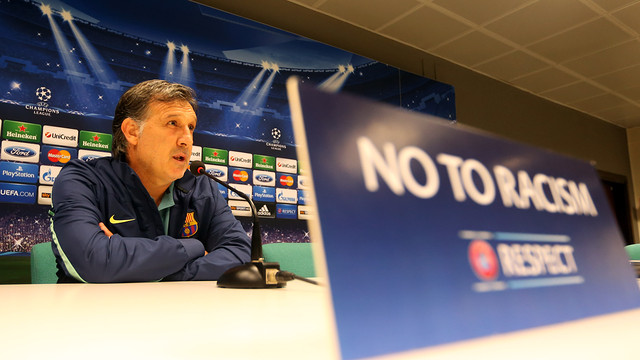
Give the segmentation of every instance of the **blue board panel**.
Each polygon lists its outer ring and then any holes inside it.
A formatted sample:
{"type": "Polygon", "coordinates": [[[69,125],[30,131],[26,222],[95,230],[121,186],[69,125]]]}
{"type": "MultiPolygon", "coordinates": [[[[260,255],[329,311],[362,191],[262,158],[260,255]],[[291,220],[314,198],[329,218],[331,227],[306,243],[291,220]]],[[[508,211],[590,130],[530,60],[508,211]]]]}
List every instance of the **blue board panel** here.
{"type": "Polygon", "coordinates": [[[312,87],[289,83],[289,93],[300,162],[310,164],[318,226],[324,246],[342,355],[348,359],[386,354],[629,309],[640,305],[639,289],[623,248],[624,244],[595,171],[588,163],[492,136],[423,115],[349,96],[321,92],[312,87]]]}

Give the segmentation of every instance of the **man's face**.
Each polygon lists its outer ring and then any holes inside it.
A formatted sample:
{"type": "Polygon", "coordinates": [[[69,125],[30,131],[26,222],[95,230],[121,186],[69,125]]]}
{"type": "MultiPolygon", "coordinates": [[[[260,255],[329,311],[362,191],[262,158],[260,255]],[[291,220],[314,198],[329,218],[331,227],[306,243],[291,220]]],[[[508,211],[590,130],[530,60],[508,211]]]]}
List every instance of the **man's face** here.
{"type": "Polygon", "coordinates": [[[149,104],[147,112],[147,118],[138,134],[135,143],[131,144],[128,151],[129,163],[136,172],[146,186],[167,186],[173,181],[182,177],[188,166],[192,151],[193,135],[197,120],[195,112],[189,103],[185,101],[162,102],[154,101],[149,104]]]}

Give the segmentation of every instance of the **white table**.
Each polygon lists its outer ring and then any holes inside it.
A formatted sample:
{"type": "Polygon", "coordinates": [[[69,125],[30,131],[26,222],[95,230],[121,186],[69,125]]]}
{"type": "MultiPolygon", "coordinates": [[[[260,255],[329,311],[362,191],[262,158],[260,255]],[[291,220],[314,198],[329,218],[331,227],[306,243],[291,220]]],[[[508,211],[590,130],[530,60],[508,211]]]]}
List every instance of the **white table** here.
{"type": "MultiPolygon", "coordinates": [[[[0,302],[3,310],[0,334],[0,359],[113,359],[118,360],[141,359],[315,359],[330,360],[339,358],[328,287],[316,286],[299,281],[292,281],[283,289],[246,290],[218,288],[214,282],[193,282],[114,284],[0,285],[0,302]]],[[[379,359],[551,359],[629,359],[638,357],[640,313],[640,309],[450,344],[383,357],[379,359]]]]}
{"type": "Polygon", "coordinates": [[[291,281],[283,289],[219,289],[214,282],[178,282],[111,284],[0,285],[0,302],[3,310],[0,334],[0,359],[111,359],[115,360],[150,359],[337,359],[337,341],[334,336],[328,289],[299,281],[291,281]]]}

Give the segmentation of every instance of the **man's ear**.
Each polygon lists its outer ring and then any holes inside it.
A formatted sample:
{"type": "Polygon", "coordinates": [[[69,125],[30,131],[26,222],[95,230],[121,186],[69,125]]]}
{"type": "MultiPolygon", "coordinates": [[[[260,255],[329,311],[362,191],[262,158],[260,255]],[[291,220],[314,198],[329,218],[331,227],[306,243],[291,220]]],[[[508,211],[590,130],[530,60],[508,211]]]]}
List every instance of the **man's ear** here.
{"type": "Polygon", "coordinates": [[[134,145],[138,144],[139,137],[139,133],[140,128],[137,122],[130,118],[126,118],[121,125],[121,129],[129,144],[134,145]]]}

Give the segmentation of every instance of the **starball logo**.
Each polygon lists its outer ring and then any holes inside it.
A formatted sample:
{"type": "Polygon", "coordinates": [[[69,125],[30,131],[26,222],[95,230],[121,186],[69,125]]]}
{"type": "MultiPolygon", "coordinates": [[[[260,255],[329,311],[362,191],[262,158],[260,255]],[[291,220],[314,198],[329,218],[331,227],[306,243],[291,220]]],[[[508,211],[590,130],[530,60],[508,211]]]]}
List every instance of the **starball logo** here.
{"type": "Polygon", "coordinates": [[[48,88],[44,86],[39,86],[35,91],[35,97],[38,101],[37,100],[36,106],[32,105],[26,105],[24,109],[33,111],[33,115],[49,116],[53,113],[54,114],[59,114],[59,109],[50,108],[48,102],[53,98],[53,92],[48,88]]]}
{"type": "Polygon", "coordinates": [[[271,141],[266,141],[266,145],[271,149],[277,151],[281,151],[287,148],[287,146],[286,145],[281,143],[282,134],[282,130],[278,128],[272,128],[272,129],[270,133],[271,137],[271,141]]]}

